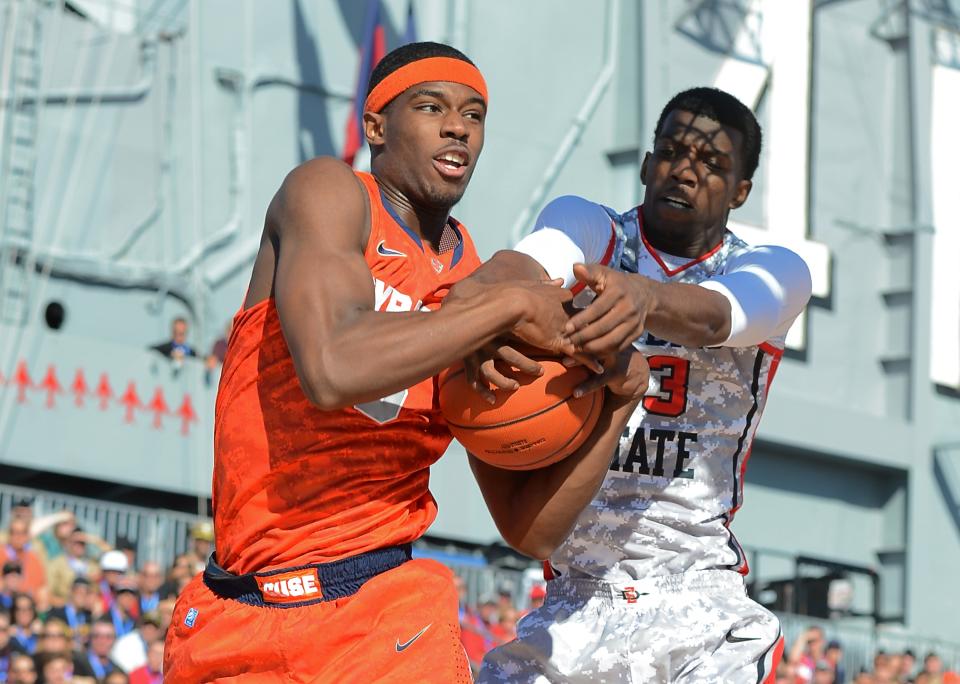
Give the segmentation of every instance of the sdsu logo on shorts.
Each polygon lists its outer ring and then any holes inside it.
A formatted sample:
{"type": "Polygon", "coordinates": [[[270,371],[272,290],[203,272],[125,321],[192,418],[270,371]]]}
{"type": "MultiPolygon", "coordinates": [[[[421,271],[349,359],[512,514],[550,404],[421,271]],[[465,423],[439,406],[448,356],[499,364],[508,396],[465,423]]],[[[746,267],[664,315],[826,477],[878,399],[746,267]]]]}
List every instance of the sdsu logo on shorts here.
{"type": "Polygon", "coordinates": [[[264,601],[268,603],[281,604],[296,603],[309,600],[322,598],[318,574],[315,568],[310,569],[276,574],[263,577],[257,575],[256,580],[260,588],[264,601]]]}

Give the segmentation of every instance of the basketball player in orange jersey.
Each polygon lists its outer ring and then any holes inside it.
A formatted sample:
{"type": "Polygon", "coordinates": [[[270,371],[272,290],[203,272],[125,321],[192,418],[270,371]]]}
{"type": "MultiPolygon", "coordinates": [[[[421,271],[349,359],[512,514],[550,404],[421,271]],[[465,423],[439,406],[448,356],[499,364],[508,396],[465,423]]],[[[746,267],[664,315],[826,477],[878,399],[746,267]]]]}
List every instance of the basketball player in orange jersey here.
{"type": "MultiPolygon", "coordinates": [[[[246,299],[234,322],[217,395],[213,495],[217,551],[203,574],[195,577],[180,596],[165,645],[165,682],[469,682],[471,677],[459,638],[458,599],[449,570],[431,560],[411,560],[410,546],[434,521],[437,506],[428,489],[428,470],[451,440],[435,406],[433,374],[505,333],[558,353],[573,351],[562,332],[569,319],[563,305],[571,296],[564,288],[538,282],[468,283],[439,308],[439,296],[480,264],[465,228],[448,214],[463,194],[481,151],[488,98],[483,76],[462,53],[443,45],[418,42],[389,53],[374,70],[364,109],[365,134],[372,151],[372,174],[357,173],[333,158],[314,159],[291,171],[271,204],[246,299]]],[[[600,481],[614,443],[589,439],[579,452],[542,476],[530,496],[549,497],[558,479],[600,481]]],[[[607,402],[600,426],[623,426],[646,382],[642,373],[625,373],[610,386],[628,397],[607,402]]]]}

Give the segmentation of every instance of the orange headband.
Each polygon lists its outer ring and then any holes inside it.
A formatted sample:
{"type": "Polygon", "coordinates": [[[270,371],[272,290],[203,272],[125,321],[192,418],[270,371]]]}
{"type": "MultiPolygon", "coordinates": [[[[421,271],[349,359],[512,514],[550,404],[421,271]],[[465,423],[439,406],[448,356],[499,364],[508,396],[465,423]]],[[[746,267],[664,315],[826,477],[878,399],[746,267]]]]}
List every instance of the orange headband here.
{"type": "Polygon", "coordinates": [[[481,95],[485,103],[489,101],[485,82],[479,70],[473,65],[460,59],[445,57],[431,57],[409,63],[395,70],[377,84],[366,98],[364,110],[379,113],[392,100],[410,87],[419,83],[434,81],[444,81],[462,84],[471,87],[481,95]]]}

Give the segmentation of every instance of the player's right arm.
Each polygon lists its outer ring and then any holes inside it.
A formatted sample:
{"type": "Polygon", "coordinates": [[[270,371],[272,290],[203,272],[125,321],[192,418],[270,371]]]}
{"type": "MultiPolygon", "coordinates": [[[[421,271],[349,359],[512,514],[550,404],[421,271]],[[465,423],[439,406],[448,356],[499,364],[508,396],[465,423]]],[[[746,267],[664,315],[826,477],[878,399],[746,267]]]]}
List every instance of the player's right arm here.
{"type": "Polygon", "coordinates": [[[728,260],[722,273],[696,284],[657,281],[638,274],[627,273],[607,267],[607,255],[613,254],[617,236],[611,234],[611,219],[602,206],[573,195],[555,199],[542,210],[536,230],[525,238],[514,248],[535,258],[551,277],[561,277],[567,285],[576,280],[598,294],[590,305],[573,316],[567,330],[579,351],[602,355],[626,348],[647,330],[658,337],[685,346],[752,346],[784,334],[810,298],[811,280],[808,267],[796,253],[779,246],[757,246],[739,252],[728,260]]]}
{"type": "Polygon", "coordinates": [[[512,332],[533,344],[561,352],[569,348],[561,332],[568,318],[561,305],[570,298],[561,288],[535,283],[504,283],[473,288],[474,292],[432,312],[376,312],[373,279],[364,257],[369,221],[366,194],[350,168],[331,158],[319,158],[303,164],[288,175],[268,210],[267,227],[276,251],[272,290],[283,331],[301,385],[308,398],[321,409],[336,409],[376,399],[408,387],[431,376],[501,334],[512,332]]]}

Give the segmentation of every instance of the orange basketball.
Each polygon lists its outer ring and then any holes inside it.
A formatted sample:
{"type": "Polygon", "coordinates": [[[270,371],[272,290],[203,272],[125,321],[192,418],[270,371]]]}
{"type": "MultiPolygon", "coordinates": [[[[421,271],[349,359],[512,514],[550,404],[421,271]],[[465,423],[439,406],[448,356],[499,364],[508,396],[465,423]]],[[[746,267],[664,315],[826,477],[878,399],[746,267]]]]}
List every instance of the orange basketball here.
{"type": "Polygon", "coordinates": [[[545,356],[541,353],[527,354],[540,363],[544,371],[541,376],[515,375],[521,387],[513,392],[496,390],[496,403],[490,405],[468,385],[462,365],[451,367],[439,375],[439,402],[441,411],[452,433],[468,451],[484,462],[504,469],[523,470],[545,467],[568,456],[581,446],[596,424],[603,403],[603,391],[593,391],[579,398],[573,398],[573,390],[591,374],[582,365],[567,369],[555,356],[545,356]]]}

